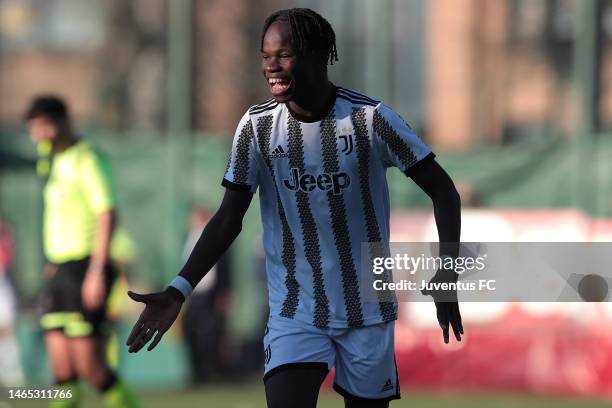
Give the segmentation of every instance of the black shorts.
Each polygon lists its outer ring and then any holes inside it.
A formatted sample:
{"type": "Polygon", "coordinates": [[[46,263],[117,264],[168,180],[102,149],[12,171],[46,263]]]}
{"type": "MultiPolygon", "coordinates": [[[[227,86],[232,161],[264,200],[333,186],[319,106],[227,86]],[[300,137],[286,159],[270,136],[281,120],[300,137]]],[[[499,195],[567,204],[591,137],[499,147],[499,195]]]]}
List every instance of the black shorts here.
{"type": "Polygon", "coordinates": [[[110,264],[105,265],[106,291],[106,297],[103,305],[100,309],[92,311],[84,309],[81,294],[81,288],[89,263],[89,258],[57,264],[57,269],[55,273],[46,283],[42,299],[42,307],[41,326],[44,331],[61,330],[69,337],[79,337],[96,335],[105,333],[106,305],[111,288],[118,276],[117,270],[110,264]]]}

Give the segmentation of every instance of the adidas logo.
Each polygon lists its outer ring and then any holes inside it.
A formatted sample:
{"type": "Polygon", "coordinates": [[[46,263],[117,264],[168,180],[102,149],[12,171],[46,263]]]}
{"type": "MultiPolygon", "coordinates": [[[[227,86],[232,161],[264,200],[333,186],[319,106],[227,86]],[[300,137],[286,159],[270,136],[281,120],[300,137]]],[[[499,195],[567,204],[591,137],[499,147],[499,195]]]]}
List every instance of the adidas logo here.
{"type": "Polygon", "coordinates": [[[271,348],[269,344],[265,349],[264,351],[265,355],[265,360],[264,364],[267,365],[269,364],[271,357],[271,348]]]}
{"type": "Polygon", "coordinates": [[[385,392],[388,391],[393,390],[394,387],[392,382],[390,378],[386,381],[386,382],[384,386],[382,387],[381,392],[385,392]]]}
{"type": "Polygon", "coordinates": [[[288,155],[284,150],[281,145],[278,145],[272,152],[270,155],[270,159],[286,158],[288,157],[288,155]]]}

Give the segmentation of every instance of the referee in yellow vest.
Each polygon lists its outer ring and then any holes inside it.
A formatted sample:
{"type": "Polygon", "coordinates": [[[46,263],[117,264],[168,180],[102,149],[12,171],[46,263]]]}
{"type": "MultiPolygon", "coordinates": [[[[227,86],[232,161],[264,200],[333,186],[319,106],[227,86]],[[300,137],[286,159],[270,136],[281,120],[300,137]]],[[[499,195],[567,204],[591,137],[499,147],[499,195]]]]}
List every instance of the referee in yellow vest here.
{"type": "Polygon", "coordinates": [[[56,407],[77,407],[79,402],[78,380],[83,379],[101,393],[107,406],[129,408],[138,406],[135,396],[119,379],[116,372],[107,365],[104,354],[106,306],[108,295],[117,273],[109,261],[109,249],[115,222],[115,199],[108,162],[73,132],[68,109],[62,99],[54,96],[41,96],[34,99],[26,112],[25,121],[32,140],[38,145],[39,153],[48,154],[48,160],[40,161],[38,170],[47,176],[44,192],[43,246],[48,263],[45,269],[46,285],[43,300],[43,313],[41,320],[50,366],[57,385],[72,390],[73,399],[51,403],[56,407]]]}

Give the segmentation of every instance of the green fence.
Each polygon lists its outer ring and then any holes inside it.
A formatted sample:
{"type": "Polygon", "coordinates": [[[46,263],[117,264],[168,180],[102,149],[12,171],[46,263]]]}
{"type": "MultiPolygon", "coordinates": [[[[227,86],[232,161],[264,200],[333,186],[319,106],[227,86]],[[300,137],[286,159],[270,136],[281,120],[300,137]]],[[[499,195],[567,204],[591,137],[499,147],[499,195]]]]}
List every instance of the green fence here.
{"type": "MultiPolygon", "coordinates": [[[[132,277],[161,288],[177,271],[181,264],[182,247],[186,234],[189,208],[193,204],[200,204],[215,210],[224,192],[220,182],[225,168],[229,146],[228,139],[196,137],[170,139],[143,137],[132,135],[93,136],[92,141],[113,163],[117,191],[120,222],[135,240],[139,256],[132,277]]],[[[578,207],[595,216],[610,216],[612,211],[612,138],[606,136],[584,142],[560,140],[545,143],[487,148],[465,153],[438,153],[438,160],[457,182],[469,185],[477,191],[484,206],[499,208],[549,208],[578,207]]],[[[15,270],[20,291],[25,297],[34,295],[40,286],[41,245],[40,241],[41,183],[30,167],[4,161],[0,172],[0,208],[14,227],[17,241],[15,270]]],[[[249,259],[253,240],[260,232],[258,200],[254,200],[245,222],[245,229],[235,246],[234,269],[240,271],[241,278],[233,280],[237,283],[249,278],[252,263],[249,259]]],[[[397,209],[429,206],[428,198],[395,169],[388,172],[392,208],[397,209]]],[[[19,157],[34,158],[34,150],[25,136],[5,135],[0,138],[0,151],[19,157]]]]}
{"type": "MultiPolygon", "coordinates": [[[[137,246],[137,261],[130,274],[130,281],[156,289],[162,289],[181,267],[182,247],[186,235],[189,207],[196,202],[215,210],[224,191],[219,184],[225,169],[230,139],[197,136],[166,138],[137,135],[100,135],[92,137],[93,143],[113,162],[121,226],[129,232],[137,246]]],[[[547,143],[485,148],[467,153],[440,153],[438,159],[456,181],[471,186],[478,194],[484,206],[496,208],[581,208],[594,216],[612,216],[612,137],[603,136],[592,139],[556,140],[547,143]]],[[[41,253],[40,226],[42,210],[40,182],[32,168],[14,157],[33,158],[34,150],[26,136],[4,135],[0,137],[0,209],[13,226],[16,237],[16,253],[13,271],[22,303],[25,307],[18,325],[21,345],[27,350],[25,366],[31,380],[44,380],[39,369],[42,343],[36,332],[36,323],[33,305],[42,283],[41,268],[43,261],[41,253]]],[[[259,203],[256,198],[247,214],[243,232],[232,248],[234,256],[232,260],[233,304],[230,321],[232,333],[239,337],[258,337],[261,320],[262,298],[255,273],[259,263],[254,262],[254,246],[260,239],[259,203]]],[[[409,210],[415,208],[430,208],[429,199],[397,170],[389,170],[388,177],[393,210],[409,210]]],[[[162,362],[183,355],[181,342],[169,340],[155,358],[162,362]]],[[[130,357],[128,367],[142,383],[155,383],[155,379],[139,376],[147,359],[130,357]]],[[[183,356],[172,375],[177,385],[186,374],[183,356]]],[[[119,331],[125,335],[127,321],[119,331]]]]}

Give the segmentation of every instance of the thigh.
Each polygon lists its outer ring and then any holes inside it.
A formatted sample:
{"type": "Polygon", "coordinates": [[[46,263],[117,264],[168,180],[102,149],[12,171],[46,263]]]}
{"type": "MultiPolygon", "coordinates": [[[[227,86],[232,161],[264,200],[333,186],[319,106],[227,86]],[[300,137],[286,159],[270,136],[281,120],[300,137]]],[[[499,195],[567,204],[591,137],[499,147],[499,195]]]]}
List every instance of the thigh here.
{"type": "Polygon", "coordinates": [[[49,364],[56,381],[66,381],[72,378],[76,375],[76,370],[74,366],[70,350],[69,339],[65,336],[61,330],[51,330],[44,333],[44,340],[48,356],[49,364]]]}
{"type": "Polygon", "coordinates": [[[280,371],[275,372],[265,379],[265,389],[268,408],[315,408],[317,403],[320,388],[323,381],[328,373],[328,369],[324,364],[317,366],[313,364],[301,364],[297,363],[280,371]]]}
{"type": "Polygon", "coordinates": [[[336,347],[336,370],[334,384],[334,389],[346,398],[348,407],[384,407],[389,400],[400,398],[399,383],[394,354],[394,322],[357,328],[347,329],[333,339],[336,347]]]}

